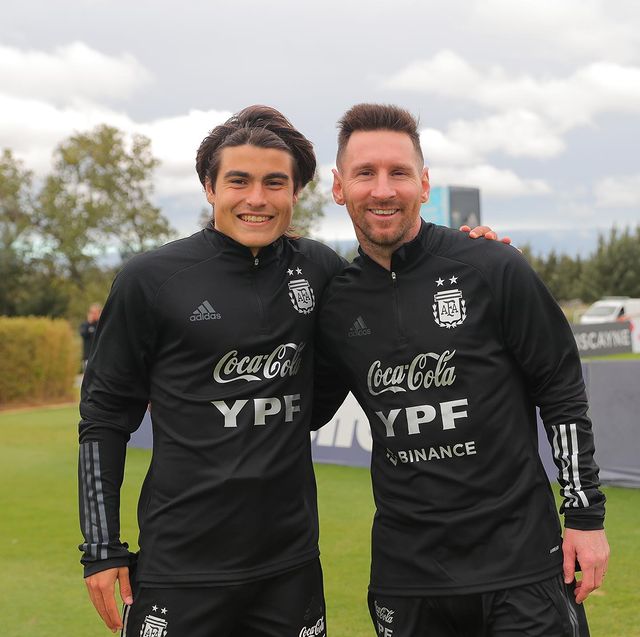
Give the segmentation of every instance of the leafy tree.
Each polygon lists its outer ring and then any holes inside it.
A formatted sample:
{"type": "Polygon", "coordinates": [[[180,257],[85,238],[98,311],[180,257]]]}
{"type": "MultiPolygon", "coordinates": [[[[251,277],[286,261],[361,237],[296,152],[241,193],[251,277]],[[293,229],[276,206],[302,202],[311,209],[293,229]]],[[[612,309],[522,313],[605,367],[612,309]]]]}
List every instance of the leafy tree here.
{"type": "Polygon", "coordinates": [[[21,300],[25,293],[25,277],[30,273],[29,262],[30,243],[33,225],[32,173],[24,168],[21,162],[15,158],[10,150],[5,149],[0,157],[0,315],[15,315],[20,312],[21,300]]]}
{"type": "Polygon", "coordinates": [[[557,300],[565,301],[578,299],[582,297],[582,289],[581,282],[583,263],[580,257],[573,258],[567,255],[561,255],[557,263],[556,272],[552,280],[551,286],[552,292],[557,300]]]}
{"type": "Polygon", "coordinates": [[[32,228],[33,222],[32,173],[22,167],[22,162],[14,158],[12,153],[9,149],[5,149],[0,157],[0,247],[3,251],[12,249],[16,249],[17,242],[32,228]]]}
{"type": "Polygon", "coordinates": [[[546,258],[533,255],[529,245],[525,245],[522,251],[525,257],[549,289],[551,293],[558,302],[579,298],[579,274],[581,270],[581,262],[579,258],[575,260],[571,257],[566,255],[558,255],[552,250],[546,258]]]}
{"type": "Polygon", "coordinates": [[[150,142],[145,136],[135,135],[129,148],[126,143],[124,134],[115,128],[103,124],[92,131],[75,135],[58,146],[54,153],[54,170],[46,179],[38,198],[38,226],[47,249],[63,266],[74,285],[82,286],[84,272],[95,263],[98,256],[104,253],[107,246],[117,246],[123,258],[164,242],[171,237],[172,231],[167,220],[151,202],[152,187],[151,178],[158,161],[151,154],[150,142]]]}
{"type": "Polygon", "coordinates": [[[160,163],[151,153],[151,141],[142,135],[134,135],[131,152],[121,166],[121,183],[118,191],[121,196],[111,232],[117,237],[121,245],[121,253],[123,257],[139,253],[162,244],[171,238],[174,233],[167,218],[162,215],[160,209],[152,204],[150,200],[153,190],[151,178],[154,170],[160,163]]]}
{"type": "Polygon", "coordinates": [[[593,301],[604,296],[619,295],[635,297],[640,297],[640,225],[633,230],[627,228],[622,232],[615,228],[610,231],[608,241],[603,234],[599,236],[597,250],[584,265],[582,280],[583,300],[588,301],[593,301]]]}
{"type": "Polygon", "coordinates": [[[553,251],[545,258],[533,255],[528,245],[523,248],[524,255],[543,280],[558,301],[580,299],[589,303],[605,296],[623,296],[640,297],[640,225],[634,231],[628,228],[621,232],[614,227],[610,232],[608,237],[599,234],[597,250],[588,259],[584,260],[564,255],[559,256],[553,251]]]}
{"type": "Polygon", "coordinates": [[[299,193],[298,201],[294,207],[292,223],[297,233],[303,236],[309,236],[317,226],[320,221],[324,216],[324,208],[329,200],[328,196],[320,190],[320,182],[317,176],[299,193]]]}
{"type": "Polygon", "coordinates": [[[579,298],[581,294],[580,278],[582,267],[582,261],[578,258],[574,259],[566,254],[558,255],[555,251],[551,251],[546,259],[539,259],[539,274],[546,284],[552,294],[557,301],[564,301],[579,298]]]}

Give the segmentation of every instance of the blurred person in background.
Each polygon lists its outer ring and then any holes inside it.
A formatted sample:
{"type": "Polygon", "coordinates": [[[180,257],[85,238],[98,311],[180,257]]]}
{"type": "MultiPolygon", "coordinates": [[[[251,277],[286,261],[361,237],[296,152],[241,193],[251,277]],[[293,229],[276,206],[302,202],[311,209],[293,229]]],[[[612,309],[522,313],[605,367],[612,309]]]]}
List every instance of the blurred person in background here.
{"type": "Polygon", "coordinates": [[[87,320],[82,323],[79,328],[79,333],[82,339],[82,370],[85,370],[90,353],[94,337],[103,307],[97,303],[90,304],[87,314],[87,320]]]}

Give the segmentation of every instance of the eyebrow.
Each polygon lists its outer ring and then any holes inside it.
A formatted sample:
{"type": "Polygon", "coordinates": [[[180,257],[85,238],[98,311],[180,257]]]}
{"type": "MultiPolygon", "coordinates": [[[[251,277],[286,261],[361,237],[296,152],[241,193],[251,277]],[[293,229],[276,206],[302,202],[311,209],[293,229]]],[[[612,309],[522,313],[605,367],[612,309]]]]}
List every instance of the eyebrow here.
{"type": "MultiPolygon", "coordinates": [[[[376,169],[376,164],[372,162],[364,162],[352,166],[352,170],[354,171],[362,169],[376,169]]],[[[408,169],[412,168],[412,164],[408,163],[402,163],[398,162],[390,165],[390,170],[403,169],[408,169]]]]}
{"type": "MultiPolygon", "coordinates": [[[[234,170],[230,170],[225,173],[224,176],[225,179],[236,177],[246,178],[247,179],[251,177],[250,173],[244,171],[234,170]]],[[[291,178],[288,174],[281,172],[272,172],[264,176],[262,180],[279,179],[287,181],[291,178]]]]}
{"type": "Polygon", "coordinates": [[[288,174],[287,173],[279,172],[273,172],[268,174],[263,178],[266,179],[276,179],[289,180],[290,178],[288,174]]]}

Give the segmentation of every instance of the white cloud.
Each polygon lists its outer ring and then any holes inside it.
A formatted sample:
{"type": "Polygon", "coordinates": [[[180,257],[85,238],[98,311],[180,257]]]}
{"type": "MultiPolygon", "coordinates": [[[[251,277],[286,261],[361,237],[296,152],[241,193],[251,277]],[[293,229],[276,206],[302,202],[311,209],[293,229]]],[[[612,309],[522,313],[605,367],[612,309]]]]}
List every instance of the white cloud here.
{"type": "Polygon", "coordinates": [[[597,206],[601,208],[615,207],[624,208],[634,208],[640,213],[640,173],[635,175],[619,176],[612,176],[601,179],[595,184],[594,191],[597,206]]]}
{"type": "Polygon", "coordinates": [[[11,148],[17,156],[24,160],[26,166],[41,176],[51,168],[51,153],[59,143],[74,133],[87,131],[102,123],[115,126],[128,134],[139,133],[151,138],[153,154],[162,162],[157,171],[155,183],[157,193],[162,196],[193,192],[199,188],[195,167],[195,157],[197,149],[202,140],[212,128],[226,120],[232,114],[227,111],[211,111],[193,110],[184,115],[145,122],[137,122],[127,115],[92,103],[76,101],[72,106],[58,107],[44,101],[14,97],[0,93],[0,112],[4,113],[0,121],[0,137],[3,147],[11,148]]]}
{"type": "Polygon", "coordinates": [[[420,131],[420,140],[427,165],[461,165],[470,164],[479,161],[479,159],[465,139],[460,139],[452,135],[446,135],[436,129],[428,128],[420,131]]]}
{"type": "Polygon", "coordinates": [[[628,66],[607,62],[598,62],[582,67],[566,77],[535,77],[530,74],[511,74],[498,65],[486,68],[474,67],[453,51],[441,51],[430,59],[411,63],[386,81],[387,88],[417,91],[474,103],[494,111],[505,113],[515,111],[532,113],[546,120],[547,124],[562,132],[591,122],[595,116],[605,112],[640,112],[640,67],[628,66]]]}
{"type": "MultiPolygon", "coordinates": [[[[604,113],[640,113],[640,67],[607,62],[595,62],[582,67],[565,76],[537,76],[530,73],[512,73],[499,66],[482,67],[478,64],[473,65],[455,52],[444,50],[428,59],[409,64],[385,83],[388,88],[412,90],[471,103],[490,112],[475,119],[459,119],[449,122],[445,130],[427,129],[422,131],[421,139],[428,162],[434,167],[433,177],[441,183],[480,186],[486,194],[498,197],[545,195],[551,191],[549,185],[540,179],[528,178],[492,166],[487,156],[497,153],[512,157],[542,159],[557,156],[566,149],[566,133],[580,126],[591,125],[597,116],[604,113]]],[[[630,200],[629,187],[626,181],[617,191],[608,183],[600,185],[600,201],[630,200]]]]}
{"type": "Polygon", "coordinates": [[[484,195],[491,197],[500,198],[547,195],[551,193],[551,188],[545,181],[538,179],[524,179],[508,169],[500,169],[488,164],[480,164],[475,166],[459,167],[444,166],[433,168],[430,172],[430,178],[432,185],[450,185],[479,187],[484,195]]]}
{"type": "Polygon", "coordinates": [[[132,122],[128,116],[105,108],[95,104],[83,104],[77,103],[73,106],[59,107],[41,100],[22,98],[0,93],[0,139],[3,147],[11,148],[17,155],[25,160],[28,167],[39,174],[49,169],[51,154],[56,145],[73,132],[87,130],[101,123],[106,123],[126,130],[130,129],[132,122]]]}
{"type": "Polygon", "coordinates": [[[151,138],[154,155],[162,162],[158,170],[157,191],[160,195],[188,194],[200,187],[195,170],[195,158],[198,147],[210,130],[230,117],[232,112],[224,111],[213,111],[191,110],[185,115],[160,119],[147,123],[134,125],[132,129],[151,138]]]}
{"type": "Polygon", "coordinates": [[[58,47],[51,52],[35,50],[23,50],[8,46],[0,46],[0,82],[3,92],[16,96],[27,97],[54,101],[58,103],[68,103],[77,98],[91,99],[104,98],[127,98],[137,90],[151,82],[152,78],[148,70],[130,54],[124,53],[118,56],[109,56],[94,49],[81,42],[76,42],[58,47]]]}
{"type": "Polygon", "coordinates": [[[476,99],[473,94],[480,88],[481,78],[480,74],[468,63],[462,57],[450,50],[444,50],[439,52],[430,59],[413,62],[386,80],[384,84],[387,88],[409,90],[457,98],[476,99]]]}
{"type": "Polygon", "coordinates": [[[451,164],[455,165],[477,163],[488,153],[499,152],[515,157],[524,157],[545,158],[559,155],[565,148],[565,142],[538,114],[523,110],[518,110],[498,114],[476,120],[456,120],[449,125],[446,134],[435,129],[426,129],[421,132],[421,143],[429,162],[451,164]]]}
{"type": "Polygon", "coordinates": [[[454,122],[449,126],[448,135],[462,145],[466,145],[473,149],[479,154],[497,151],[516,157],[526,157],[545,158],[557,155],[565,149],[565,143],[540,116],[535,113],[524,110],[515,110],[472,121],[459,120],[454,122]]]}
{"type": "Polygon", "coordinates": [[[501,40],[513,38],[523,47],[537,44],[537,51],[543,53],[550,50],[556,53],[560,51],[575,57],[600,57],[605,51],[609,59],[624,61],[638,59],[640,41],[637,26],[640,15],[637,3],[631,2],[626,7],[618,0],[613,12],[612,3],[601,0],[539,0],[476,0],[473,9],[473,21],[489,38],[492,33],[499,34],[501,40]]]}

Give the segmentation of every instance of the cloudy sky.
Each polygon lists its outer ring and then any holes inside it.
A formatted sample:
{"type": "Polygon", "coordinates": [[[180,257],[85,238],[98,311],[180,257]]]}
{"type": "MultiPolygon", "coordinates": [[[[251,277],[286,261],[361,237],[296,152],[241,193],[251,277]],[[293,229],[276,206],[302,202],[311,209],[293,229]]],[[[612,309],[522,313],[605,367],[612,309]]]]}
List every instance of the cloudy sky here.
{"type": "MultiPolygon", "coordinates": [[[[570,253],[590,251],[598,232],[640,222],[640,4],[635,0],[398,0],[383,3],[372,0],[325,0],[315,3],[293,0],[196,1],[22,0],[4,8],[0,28],[0,147],[10,147],[37,175],[47,172],[53,147],[70,134],[105,122],[150,136],[155,154],[163,162],[156,179],[156,199],[181,235],[193,232],[205,200],[193,168],[195,151],[207,131],[247,104],[263,103],[278,107],[314,142],[324,182],[328,184],[335,151],[335,122],[351,104],[363,101],[398,103],[420,116],[423,146],[433,185],[464,185],[481,187],[483,221],[542,252],[552,247],[570,253]]],[[[345,210],[331,205],[319,234],[330,241],[353,237],[345,210]]]]}

